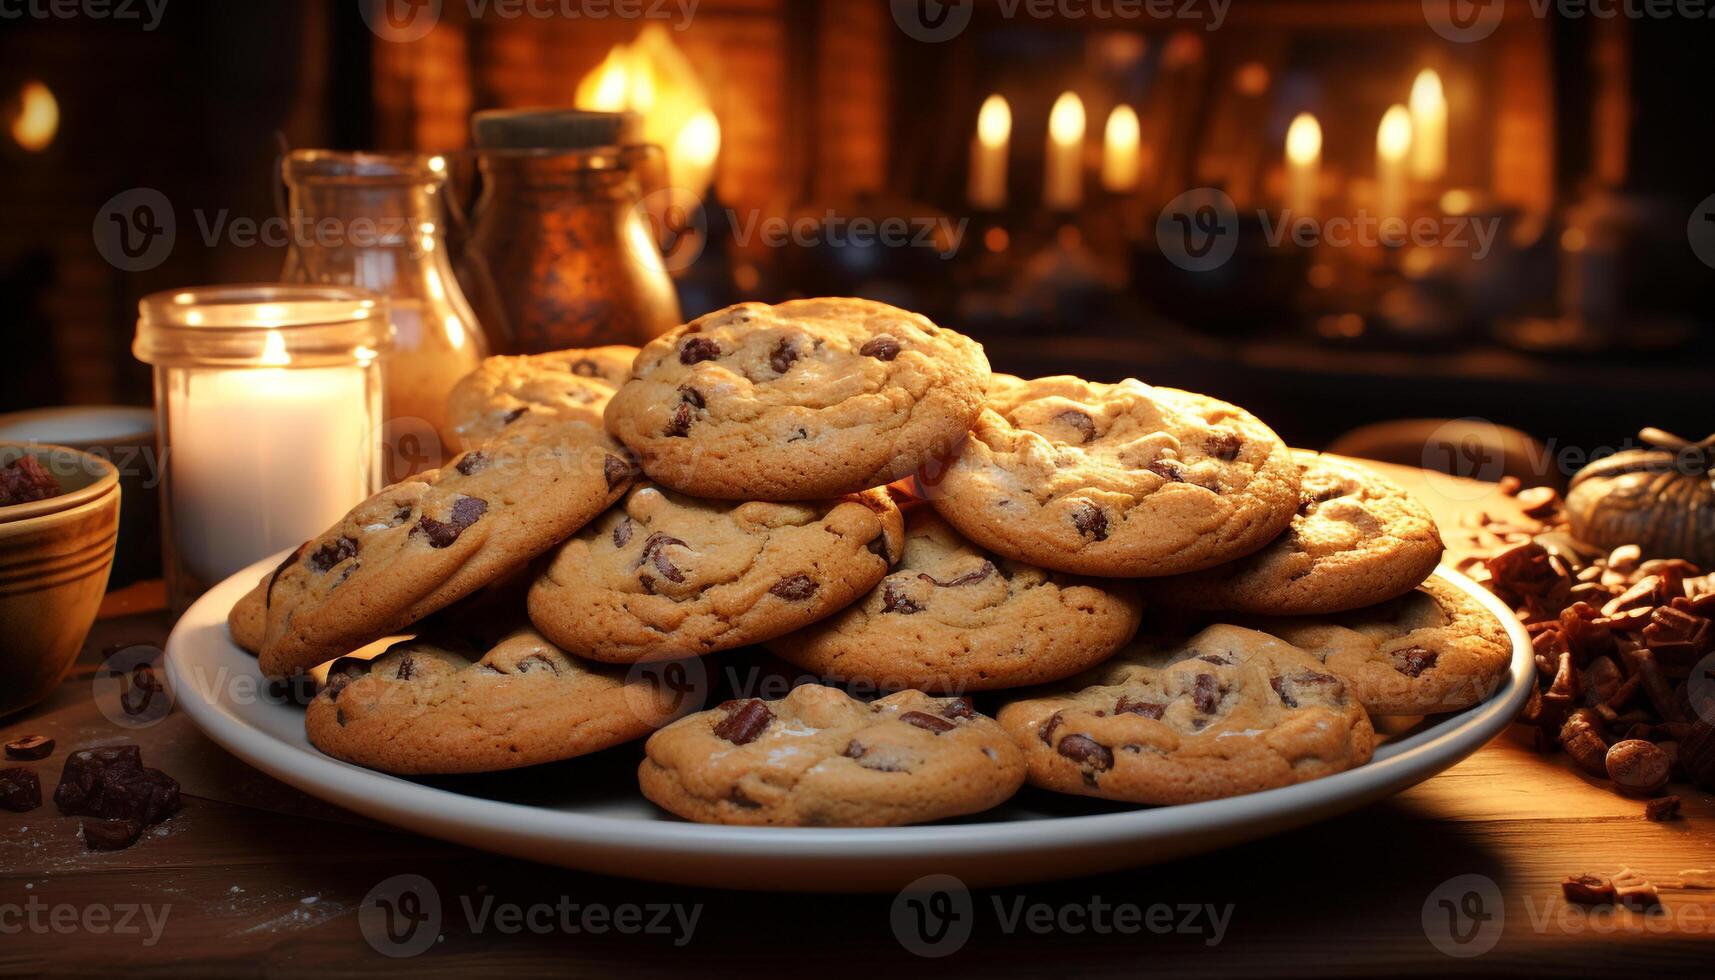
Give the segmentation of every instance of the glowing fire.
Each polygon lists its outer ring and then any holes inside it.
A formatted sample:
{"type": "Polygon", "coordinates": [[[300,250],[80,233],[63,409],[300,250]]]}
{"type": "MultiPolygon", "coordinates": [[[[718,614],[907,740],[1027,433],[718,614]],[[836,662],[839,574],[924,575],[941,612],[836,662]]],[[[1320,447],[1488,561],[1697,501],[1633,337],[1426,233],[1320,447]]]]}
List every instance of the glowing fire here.
{"type": "Polygon", "coordinates": [[[700,197],[710,184],[721,143],[721,128],[694,69],[661,25],[652,24],[644,28],[632,43],[615,46],[597,67],[579,81],[573,98],[578,108],[600,111],[634,111],[643,117],[643,140],[666,149],[669,179],[674,186],[700,197]]]}
{"type": "Polygon", "coordinates": [[[19,95],[21,108],[11,127],[12,136],[19,146],[30,152],[38,152],[47,148],[56,135],[60,119],[58,103],[50,89],[42,82],[32,81],[25,84],[19,95]]]}

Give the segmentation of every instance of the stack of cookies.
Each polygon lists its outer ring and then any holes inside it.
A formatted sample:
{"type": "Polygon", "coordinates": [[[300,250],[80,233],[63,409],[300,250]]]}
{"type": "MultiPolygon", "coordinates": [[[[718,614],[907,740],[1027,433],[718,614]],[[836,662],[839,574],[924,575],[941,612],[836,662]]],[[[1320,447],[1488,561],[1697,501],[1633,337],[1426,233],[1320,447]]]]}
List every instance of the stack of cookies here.
{"type": "Polygon", "coordinates": [[[691,821],[777,825],[895,825],[969,814],[999,805],[1023,786],[1143,804],[1186,803],[1287,785],[1362,765],[1376,745],[1370,715],[1455,711],[1484,699],[1505,675],[1511,648],[1501,624],[1460,592],[1429,579],[1442,547],[1429,513],[1400,488],[1351,463],[1289,449],[1254,415],[1211,397],[1143,384],[993,375],[978,343],[911,312],[851,298],[733,306],[673,330],[640,350],[615,347],[489,360],[451,395],[449,442],[462,452],[445,468],[387,488],[290,556],[232,610],[230,631],[276,677],[334,662],[305,716],[310,741],[335,758],[398,774],[492,771],[569,758],[648,736],[638,782],[649,800],[691,821]],[[692,667],[760,644],[807,679],[776,700],[745,691],[709,711],[677,682],[692,667]],[[370,660],[346,655],[398,633],[413,635],[370,660]]]}

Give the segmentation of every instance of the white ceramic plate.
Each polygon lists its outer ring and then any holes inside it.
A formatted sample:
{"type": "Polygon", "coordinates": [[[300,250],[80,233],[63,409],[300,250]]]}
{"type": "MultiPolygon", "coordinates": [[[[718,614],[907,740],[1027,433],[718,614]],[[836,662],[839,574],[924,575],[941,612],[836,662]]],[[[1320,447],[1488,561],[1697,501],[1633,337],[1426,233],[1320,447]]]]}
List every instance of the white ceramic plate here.
{"type": "Polygon", "coordinates": [[[925,874],[949,873],[974,886],[1070,877],[1179,858],[1291,829],[1364,806],[1431,777],[1465,758],[1503,730],[1523,705],[1535,680],[1529,638],[1515,617],[1479,585],[1445,568],[1436,574],[1479,599],[1505,623],[1516,647],[1509,677],[1490,701],[1458,714],[1430,719],[1382,744],[1371,762],[1354,770],[1300,785],[1192,805],[1139,809],[1027,791],[1009,804],[978,818],[903,828],[763,828],[698,825],[673,819],[644,800],[635,789],[635,746],[543,767],[489,776],[412,780],[369,771],[319,754],[305,738],[300,707],[254,696],[260,680],[254,658],[231,643],[224,622],[230,607],[277,562],[277,557],[256,564],[209,591],[183,616],[169,639],[167,669],[177,702],[209,737],[247,763],[313,796],[402,828],[485,850],[586,871],[688,884],[761,889],[864,890],[896,888],[925,874]]]}

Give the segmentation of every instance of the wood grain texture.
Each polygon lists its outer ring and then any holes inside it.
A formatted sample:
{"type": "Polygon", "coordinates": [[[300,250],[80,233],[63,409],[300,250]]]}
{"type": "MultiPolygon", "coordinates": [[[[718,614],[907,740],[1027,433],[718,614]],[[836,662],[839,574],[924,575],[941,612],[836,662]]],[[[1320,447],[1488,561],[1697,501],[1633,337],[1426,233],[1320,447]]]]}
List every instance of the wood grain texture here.
{"type": "MultiPolygon", "coordinates": [[[[1715,797],[1681,786],[1685,819],[1659,824],[1643,820],[1641,805],[1533,750],[1521,729],[1508,733],[1450,771],[1380,804],[1315,826],[1187,861],[1038,886],[979,890],[972,895],[970,938],[946,960],[922,960],[900,946],[892,927],[893,896],[773,895],[671,887],[574,873],[493,856],[395,831],[304,796],[234,760],[197,733],[180,712],[135,733],[117,727],[98,711],[90,691],[104,653],[130,644],[163,642],[170,621],[144,591],[114,602],[86,645],[81,668],[46,705],[0,723],[0,738],[40,732],[61,740],[53,759],[35,764],[50,794],[68,749],[103,741],[136,740],[148,762],[173,774],[185,787],[186,807],[141,844],[116,854],[84,851],[75,821],[46,808],[27,814],[0,813],[0,975],[84,975],[117,967],[137,976],[411,975],[420,978],[489,975],[652,978],[697,973],[865,975],[930,972],[1054,977],[1194,973],[1200,977],[1442,975],[1461,969],[1493,974],[1625,975],[1704,972],[1715,958],[1715,892],[1664,888],[1661,914],[1585,913],[1560,901],[1558,883],[1566,874],[1630,866],[1659,881],[1688,868],[1715,868],[1715,797]],[[399,874],[421,875],[432,883],[442,911],[438,941],[413,959],[384,958],[366,941],[357,911],[372,888],[399,874]],[[582,929],[506,932],[484,909],[591,904],[611,907],[673,903],[698,915],[691,938],[582,929]],[[1467,874],[1486,877],[1499,901],[1483,906],[1496,942],[1479,957],[1451,960],[1431,939],[1449,935],[1447,908],[1474,909],[1449,882],[1467,874]],[[1163,919],[1177,925],[1194,905],[1230,915],[1217,941],[1203,910],[1186,933],[1096,931],[1088,919],[1091,906],[1170,906],[1163,919]],[[80,926],[54,928],[52,915],[77,917],[146,905],[167,918],[158,939],[80,926]],[[1007,924],[1021,909],[1060,920],[1045,931],[1007,924]]],[[[1511,502],[1481,485],[1385,466],[1385,471],[1423,498],[1446,528],[1471,512],[1510,513],[1511,502]]]]}

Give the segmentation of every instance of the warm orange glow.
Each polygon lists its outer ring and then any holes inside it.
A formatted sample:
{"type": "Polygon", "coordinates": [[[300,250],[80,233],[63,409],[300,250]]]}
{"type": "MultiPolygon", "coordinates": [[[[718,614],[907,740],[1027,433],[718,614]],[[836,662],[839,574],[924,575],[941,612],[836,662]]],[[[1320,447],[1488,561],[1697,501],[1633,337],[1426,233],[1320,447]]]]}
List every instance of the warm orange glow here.
{"type": "Polygon", "coordinates": [[[1439,180],[1446,170],[1446,137],[1448,108],[1441,80],[1434,70],[1426,68],[1417,75],[1410,92],[1409,103],[1413,137],[1412,158],[1412,174],[1416,179],[1428,181],[1439,180]]]}
{"type": "Polygon", "coordinates": [[[1267,91],[1271,80],[1267,68],[1259,62],[1248,62],[1240,67],[1235,74],[1234,79],[1235,89],[1241,94],[1253,97],[1262,95],[1267,91]]]}
{"type": "Polygon", "coordinates": [[[1061,94],[1053,105],[1050,115],[1044,186],[1044,202],[1051,210],[1075,210],[1081,204],[1082,186],[1083,146],[1086,123],[1086,116],[1082,101],[1074,92],[1068,91],[1061,94]]]}
{"type": "Polygon", "coordinates": [[[1297,216],[1314,217],[1319,203],[1320,158],[1322,144],[1321,128],[1315,117],[1308,113],[1300,113],[1293,120],[1286,135],[1286,149],[1288,180],[1288,208],[1297,216]]]}
{"type": "Polygon", "coordinates": [[[1380,158],[1390,161],[1398,161],[1404,159],[1411,145],[1412,139],[1412,127],[1410,114],[1405,106],[1396,104],[1388,109],[1381,120],[1377,136],[1377,151],[1380,158]]]}
{"type": "Polygon", "coordinates": [[[1010,107],[1004,98],[993,93],[983,103],[979,111],[974,141],[971,147],[970,171],[967,188],[967,197],[973,206],[988,210],[999,210],[1006,203],[1006,173],[1012,121],[1010,107]]]}
{"type": "Polygon", "coordinates": [[[598,66],[580,80],[573,95],[576,108],[599,111],[633,111],[643,117],[643,141],[666,148],[670,183],[698,197],[708,189],[721,143],[721,128],[695,70],[663,25],[649,24],[631,43],[616,45],[598,66]]]}
{"type": "Polygon", "coordinates": [[[1137,187],[1141,168],[1139,120],[1134,110],[1128,105],[1121,104],[1111,111],[1105,127],[1101,176],[1104,188],[1113,193],[1129,193],[1137,187]]]}
{"type": "Polygon", "coordinates": [[[1289,162],[1300,164],[1312,163],[1319,159],[1322,145],[1322,133],[1320,125],[1314,116],[1308,113],[1300,113],[1294,118],[1289,127],[1286,139],[1286,151],[1289,162]]]}
{"type": "Polygon", "coordinates": [[[1061,94],[1052,107],[1049,122],[1050,139],[1056,144],[1063,146],[1080,144],[1083,140],[1086,126],[1086,113],[1082,102],[1076,93],[1068,91],[1061,94]]]}
{"type": "Polygon", "coordinates": [[[997,94],[992,94],[982,103],[977,120],[977,137],[980,144],[986,147],[1003,147],[1009,140],[1012,122],[1010,107],[1005,99],[997,94]]]}
{"type": "Polygon", "coordinates": [[[58,130],[60,119],[58,103],[50,89],[42,82],[32,81],[25,84],[19,95],[20,111],[12,123],[11,134],[20,147],[31,152],[40,152],[50,145],[58,130]]]}

